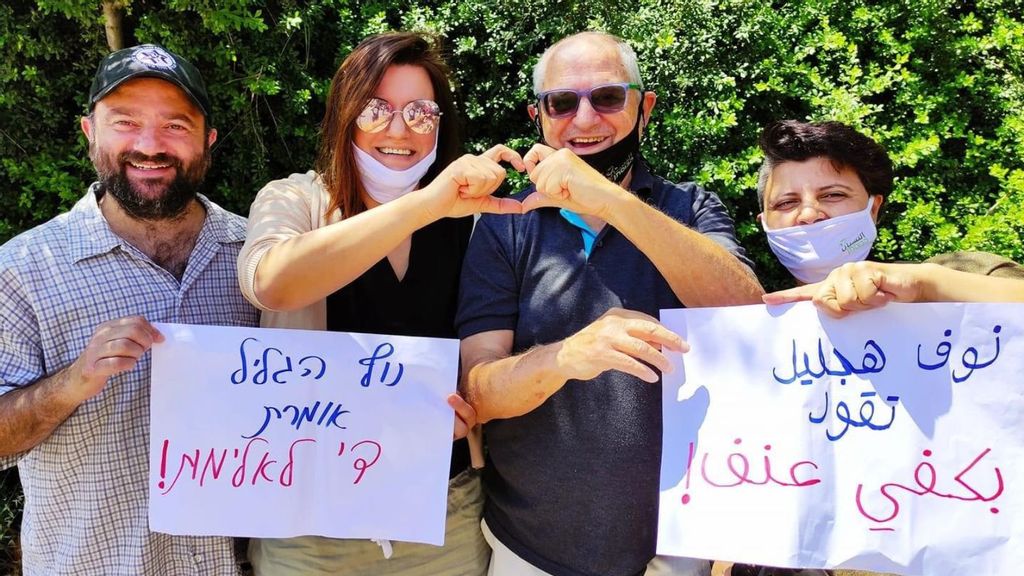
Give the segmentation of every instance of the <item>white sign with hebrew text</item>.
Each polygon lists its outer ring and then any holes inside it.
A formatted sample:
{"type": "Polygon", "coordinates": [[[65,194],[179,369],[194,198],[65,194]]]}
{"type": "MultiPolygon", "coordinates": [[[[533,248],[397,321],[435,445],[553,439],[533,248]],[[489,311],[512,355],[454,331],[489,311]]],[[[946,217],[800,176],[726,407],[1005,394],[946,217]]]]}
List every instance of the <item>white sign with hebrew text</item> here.
{"type": "Polygon", "coordinates": [[[153,346],[152,367],[150,481],[150,526],[153,531],[175,534],[283,537],[318,535],[340,538],[378,538],[443,544],[454,413],[445,400],[455,390],[458,371],[458,340],[315,331],[156,324],[167,340],[153,346]]]}

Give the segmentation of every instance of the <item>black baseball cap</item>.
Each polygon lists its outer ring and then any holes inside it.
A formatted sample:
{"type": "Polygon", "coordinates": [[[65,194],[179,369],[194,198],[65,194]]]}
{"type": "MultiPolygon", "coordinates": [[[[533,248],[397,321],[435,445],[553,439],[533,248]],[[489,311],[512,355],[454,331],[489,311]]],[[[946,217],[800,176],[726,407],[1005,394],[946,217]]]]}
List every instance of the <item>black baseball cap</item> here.
{"type": "Polygon", "coordinates": [[[176,85],[190,97],[200,109],[209,124],[211,113],[210,101],[202,78],[198,70],[188,61],[158,45],[152,44],[145,44],[116,51],[107,55],[100,63],[90,89],[89,100],[89,111],[93,110],[96,103],[124,82],[138,77],[153,77],[163,79],[176,85]]]}

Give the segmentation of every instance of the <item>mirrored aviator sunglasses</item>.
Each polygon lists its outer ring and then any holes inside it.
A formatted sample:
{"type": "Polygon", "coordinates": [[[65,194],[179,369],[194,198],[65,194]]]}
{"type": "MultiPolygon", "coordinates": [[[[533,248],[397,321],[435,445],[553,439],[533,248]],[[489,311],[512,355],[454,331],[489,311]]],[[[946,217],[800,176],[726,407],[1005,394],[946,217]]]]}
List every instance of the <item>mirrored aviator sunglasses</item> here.
{"type": "Polygon", "coordinates": [[[621,111],[625,106],[629,89],[643,90],[639,84],[631,83],[615,83],[595,86],[587,90],[557,89],[540,93],[537,97],[539,106],[550,118],[562,118],[570,116],[577,112],[581,99],[585,98],[589,101],[592,108],[599,113],[615,113],[621,111]]]}
{"type": "Polygon", "coordinates": [[[429,134],[435,131],[439,123],[442,113],[437,103],[425,99],[411,101],[400,110],[395,110],[391,104],[385,100],[377,98],[372,98],[357,118],[356,123],[357,127],[364,132],[373,133],[379,132],[385,129],[391,121],[394,114],[399,113],[409,129],[418,134],[429,134]]]}

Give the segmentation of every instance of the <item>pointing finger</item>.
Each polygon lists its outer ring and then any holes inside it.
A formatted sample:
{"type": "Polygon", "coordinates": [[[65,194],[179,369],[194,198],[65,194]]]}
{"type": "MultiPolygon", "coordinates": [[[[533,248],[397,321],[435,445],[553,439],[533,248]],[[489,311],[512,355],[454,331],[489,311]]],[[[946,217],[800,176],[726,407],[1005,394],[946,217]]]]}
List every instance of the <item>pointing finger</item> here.
{"type": "Polygon", "coordinates": [[[818,291],[819,283],[815,283],[769,293],[763,295],[762,299],[765,304],[772,305],[811,300],[818,291]]]}

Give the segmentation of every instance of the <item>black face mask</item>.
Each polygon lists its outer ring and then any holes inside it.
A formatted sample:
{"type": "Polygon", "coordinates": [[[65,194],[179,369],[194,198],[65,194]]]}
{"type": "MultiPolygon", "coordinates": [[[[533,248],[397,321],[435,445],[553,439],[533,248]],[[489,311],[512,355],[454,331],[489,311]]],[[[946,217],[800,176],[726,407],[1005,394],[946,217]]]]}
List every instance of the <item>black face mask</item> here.
{"type": "MultiPolygon", "coordinates": [[[[640,141],[640,124],[643,116],[642,100],[638,110],[637,121],[632,131],[625,137],[608,148],[592,154],[582,155],[579,157],[613,183],[619,183],[634,165],[639,151],[640,141]]],[[[539,112],[535,117],[535,123],[541,138],[541,142],[545,143],[541,127],[539,112]]]]}

